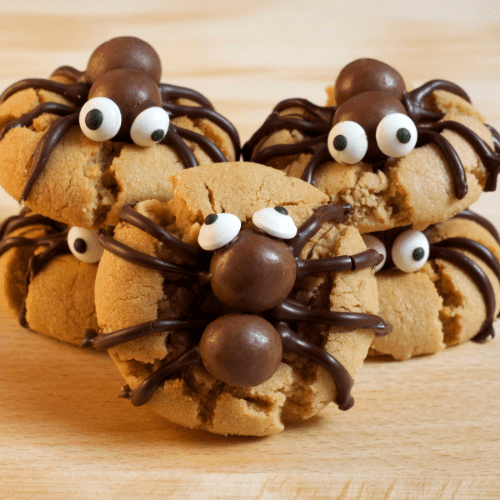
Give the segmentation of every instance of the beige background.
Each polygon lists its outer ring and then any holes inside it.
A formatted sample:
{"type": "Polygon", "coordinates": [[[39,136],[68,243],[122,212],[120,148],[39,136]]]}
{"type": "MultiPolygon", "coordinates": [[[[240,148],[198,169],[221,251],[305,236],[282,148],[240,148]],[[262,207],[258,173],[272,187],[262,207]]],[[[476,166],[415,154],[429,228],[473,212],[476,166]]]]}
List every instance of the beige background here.
{"type": "MultiPolygon", "coordinates": [[[[368,363],[362,369],[354,387],[355,407],[345,414],[331,406],[309,422],[294,427],[277,436],[263,439],[224,438],[174,427],[148,411],[116,398],[123,381],[105,354],[80,350],[23,330],[2,311],[0,355],[0,498],[169,498],[386,498],[445,499],[500,498],[500,342],[498,338],[484,346],[468,343],[433,356],[397,363],[368,363]]],[[[418,2],[384,1],[199,1],[73,1],[14,2],[2,0],[0,4],[0,89],[24,77],[47,77],[54,68],[68,64],[83,70],[92,49],[110,37],[127,34],[142,37],[155,47],[163,60],[163,81],[191,87],[203,92],[237,126],[244,142],[280,99],[302,96],[323,105],[326,88],[345,64],[358,57],[375,57],[391,64],[415,85],[434,78],[449,79],[463,86],[490,123],[500,130],[500,7],[498,2],[422,0],[418,2]]],[[[500,226],[500,192],[483,196],[475,208],[500,226]]],[[[18,210],[13,199],[0,192],[0,217],[18,210]]]]}

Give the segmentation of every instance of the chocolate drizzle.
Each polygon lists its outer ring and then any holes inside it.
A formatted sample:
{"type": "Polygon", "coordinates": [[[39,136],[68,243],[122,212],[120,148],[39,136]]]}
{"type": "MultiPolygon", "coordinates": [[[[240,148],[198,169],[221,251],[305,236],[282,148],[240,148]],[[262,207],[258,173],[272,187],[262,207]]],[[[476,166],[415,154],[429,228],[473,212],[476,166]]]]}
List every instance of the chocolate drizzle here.
{"type": "MultiPolygon", "coordinates": [[[[209,121],[224,131],[230,137],[236,160],[240,154],[240,142],[238,133],[232,123],[216,112],[208,99],[198,92],[187,88],[159,82],[161,67],[158,55],[150,45],[135,37],[118,37],[99,46],[91,56],[86,71],[82,72],[68,66],[59,67],[52,75],[63,75],[77,81],[68,84],[42,79],[26,79],[11,85],[0,97],[0,103],[17,92],[28,88],[45,89],[71,100],[75,107],[47,102],[7,124],[0,134],[1,140],[9,130],[19,126],[30,126],[35,118],[44,113],[59,115],[44,134],[34,151],[33,164],[19,202],[27,199],[32,187],[43,171],[53,151],[71,127],[77,125],[82,106],[95,95],[109,98],[118,105],[122,118],[122,125],[118,133],[110,140],[131,143],[130,130],[133,120],[139,112],[151,106],[161,106],[170,115],[170,119],[186,116],[195,121],[203,119],[209,121]],[[182,98],[194,101],[196,105],[191,106],[178,104],[177,100],[182,98]]],[[[195,143],[215,162],[226,162],[227,158],[215,143],[200,133],[170,124],[168,131],[160,143],[171,147],[178,153],[185,168],[198,166],[196,157],[183,139],[195,143]]]]}
{"type": "MultiPolygon", "coordinates": [[[[335,86],[335,91],[339,108],[331,107],[321,108],[303,99],[290,99],[280,102],[263,124],[243,147],[243,158],[247,161],[253,161],[267,164],[276,158],[290,155],[311,154],[312,156],[306,166],[301,178],[308,183],[313,183],[314,173],[318,166],[333,159],[326,146],[328,134],[334,124],[345,119],[352,120],[354,115],[344,118],[337,116],[344,107],[363,93],[363,99],[372,102],[365,107],[373,111],[372,115],[395,112],[391,109],[382,110],[385,100],[397,98],[417,127],[418,137],[417,148],[429,143],[435,144],[444,156],[449,167],[454,182],[456,198],[461,199],[465,197],[468,189],[465,171],[458,155],[448,140],[439,133],[446,129],[452,130],[467,140],[479,156],[487,171],[487,178],[484,191],[495,191],[500,167],[500,135],[493,127],[486,125],[492,134],[495,147],[495,152],[476,134],[466,126],[454,121],[441,121],[446,114],[430,110],[428,102],[431,93],[436,90],[446,90],[470,102],[470,98],[463,89],[454,83],[442,80],[432,80],[410,92],[406,92],[401,75],[388,65],[372,59],[361,59],[349,64],[340,73],[335,86]],[[260,145],[265,138],[280,130],[297,130],[306,137],[294,144],[279,144],[259,149],[260,145]],[[291,108],[299,108],[300,112],[289,115],[279,113],[291,108]]],[[[374,171],[382,168],[386,157],[378,148],[372,128],[377,124],[371,123],[367,131],[371,111],[364,110],[364,118],[359,117],[368,136],[369,141],[368,152],[362,160],[373,164],[374,171]]]]}
{"type": "MultiPolygon", "coordinates": [[[[143,253],[117,242],[103,231],[100,232],[100,240],[103,246],[116,255],[133,263],[162,271],[184,274],[188,279],[197,278],[202,288],[201,297],[212,293],[209,286],[218,297],[213,281],[217,280],[222,287],[229,286],[234,274],[245,272],[240,268],[231,268],[231,254],[242,245],[240,252],[260,251],[268,252],[266,240],[272,249],[283,241],[267,236],[260,230],[256,229],[253,237],[248,230],[242,240],[239,235],[230,243],[215,252],[211,258],[210,275],[207,270],[211,254],[191,245],[186,245],[149,219],[140,214],[129,206],[125,206],[119,214],[122,219],[159,240],[183,259],[191,267],[185,268],[143,253]],[[221,255],[223,264],[230,271],[219,276],[213,262],[217,262],[221,255]]],[[[290,326],[303,321],[338,326],[348,331],[358,328],[368,328],[373,330],[377,336],[389,334],[392,328],[379,317],[372,314],[335,312],[309,308],[288,296],[287,286],[278,306],[262,312],[262,316],[247,316],[252,310],[254,298],[249,294],[247,304],[241,300],[242,315],[235,315],[235,326],[243,318],[257,318],[249,324],[263,322],[269,325],[266,329],[272,331],[274,324],[285,347],[323,366],[333,376],[337,389],[336,402],[343,411],[349,409],[354,401],[350,395],[352,380],[347,371],[335,358],[308,341],[297,337],[290,326]]],[[[287,242],[277,255],[290,253],[295,268],[288,271],[288,263],[279,273],[298,272],[300,278],[315,273],[350,271],[372,267],[380,262],[381,257],[373,249],[355,255],[313,260],[299,258],[301,251],[309,239],[313,237],[327,221],[344,222],[353,208],[349,205],[326,205],[318,208],[308,220],[299,228],[296,236],[287,242]]],[[[99,336],[92,329],[86,332],[82,347],[91,345],[102,350],[156,332],[177,329],[199,329],[214,320],[207,311],[194,312],[195,319],[177,318],[149,322],[99,336]]],[[[196,344],[178,357],[169,361],[153,373],[134,391],[125,391],[123,396],[131,399],[134,405],[144,405],[156,390],[170,377],[195,364],[203,364],[204,360],[196,344]]],[[[248,264],[253,257],[245,254],[241,258],[248,264]]],[[[254,294],[266,293],[259,284],[254,294]]],[[[230,325],[231,318],[230,314],[224,322],[230,325]]],[[[260,270],[255,268],[250,271],[258,274],[260,270]]],[[[262,274],[272,274],[271,269],[262,274]]],[[[258,304],[262,298],[256,298],[258,304]]]]}
{"type": "Polygon", "coordinates": [[[25,327],[27,326],[26,317],[26,306],[25,302],[30,282],[52,259],[58,255],[71,253],[67,242],[68,226],[64,224],[59,223],[48,218],[37,214],[29,215],[32,213],[27,209],[23,209],[19,215],[11,217],[5,220],[0,227],[0,257],[11,248],[28,247],[47,247],[40,253],[32,256],[29,262],[28,271],[26,278],[25,294],[19,318],[20,324],[25,327]],[[14,231],[19,229],[42,225],[46,234],[39,238],[31,238],[15,236],[9,236],[14,231]]]}

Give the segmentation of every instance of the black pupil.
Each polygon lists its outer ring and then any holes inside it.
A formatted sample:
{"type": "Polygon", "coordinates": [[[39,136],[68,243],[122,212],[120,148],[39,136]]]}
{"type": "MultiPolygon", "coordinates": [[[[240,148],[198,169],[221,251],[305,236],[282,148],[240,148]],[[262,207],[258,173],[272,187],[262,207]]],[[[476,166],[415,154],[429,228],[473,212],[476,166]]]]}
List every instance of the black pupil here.
{"type": "Polygon", "coordinates": [[[288,212],[284,207],[278,206],[274,208],[276,211],[284,215],[288,215],[288,212]]]}
{"type": "Polygon", "coordinates": [[[157,130],[155,130],[151,135],[151,139],[155,142],[157,142],[163,139],[165,135],[163,130],[159,129],[157,130]]]}
{"type": "Polygon", "coordinates": [[[209,225],[214,223],[218,218],[219,217],[215,214],[211,214],[207,216],[205,220],[205,224],[209,225]]]}
{"type": "Polygon", "coordinates": [[[91,130],[96,130],[102,125],[103,121],[103,114],[100,110],[96,109],[92,109],[92,110],[88,112],[85,118],[85,123],[87,127],[91,130]]]}
{"type": "Polygon", "coordinates": [[[85,253],[87,249],[87,245],[85,241],[81,238],[77,238],[74,242],[74,247],[75,251],[81,254],[85,253]]]}
{"type": "Polygon", "coordinates": [[[412,256],[415,261],[419,261],[423,259],[425,254],[424,249],[420,247],[418,247],[413,251],[412,256]]]}
{"type": "Polygon", "coordinates": [[[334,148],[338,151],[343,151],[347,146],[347,140],[345,136],[341,135],[337,135],[334,139],[333,144],[334,148]]]}
{"type": "Polygon", "coordinates": [[[407,144],[411,139],[411,135],[409,131],[405,128],[399,128],[396,134],[397,135],[397,139],[403,144],[407,144]]]}

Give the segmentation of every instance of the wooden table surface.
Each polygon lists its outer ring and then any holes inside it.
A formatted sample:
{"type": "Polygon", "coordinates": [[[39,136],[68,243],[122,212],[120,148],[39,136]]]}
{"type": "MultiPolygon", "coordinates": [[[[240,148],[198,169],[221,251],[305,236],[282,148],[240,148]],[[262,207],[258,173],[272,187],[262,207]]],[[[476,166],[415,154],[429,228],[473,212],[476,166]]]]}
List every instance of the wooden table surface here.
{"type": "MultiPolygon", "coordinates": [[[[500,338],[481,346],[470,342],[434,355],[403,362],[367,362],[360,371],[353,392],[357,404],[346,414],[331,406],[309,421],[268,438],[220,437],[171,425],[145,408],[133,408],[128,401],[116,399],[123,381],[107,354],[83,351],[22,329],[0,310],[0,499],[187,498],[308,498],[439,499],[500,498],[500,338]]],[[[111,37],[128,34],[144,38],[159,51],[163,64],[162,81],[192,87],[204,93],[237,126],[244,142],[280,99],[302,96],[322,105],[325,101],[325,89],[344,65],[358,57],[376,57],[393,65],[414,85],[439,77],[462,85],[489,122],[500,130],[500,4],[488,1],[462,2],[423,0],[417,3],[396,1],[362,2],[254,0],[250,2],[222,0],[202,1],[74,1],[15,2],[0,0],[0,88],[26,77],[47,77],[56,66],[70,65],[83,69],[93,48],[111,37]]],[[[500,193],[485,194],[474,207],[500,227],[500,193]]],[[[15,200],[0,192],[0,218],[17,211],[15,200]]]]}

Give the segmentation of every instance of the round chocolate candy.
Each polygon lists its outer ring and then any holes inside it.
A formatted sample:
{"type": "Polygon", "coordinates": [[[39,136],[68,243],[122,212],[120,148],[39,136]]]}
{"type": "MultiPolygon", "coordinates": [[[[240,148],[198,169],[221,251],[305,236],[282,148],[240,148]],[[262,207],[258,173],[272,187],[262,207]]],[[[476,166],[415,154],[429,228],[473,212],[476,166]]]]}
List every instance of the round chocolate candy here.
{"type": "Polygon", "coordinates": [[[279,305],[289,294],[293,288],[296,277],[296,265],[292,251],[284,242],[250,230],[242,231],[231,243],[214,253],[210,266],[212,290],[218,299],[227,305],[244,312],[263,312],[279,305]]]}
{"type": "Polygon", "coordinates": [[[218,318],[207,326],[200,341],[199,348],[203,364],[209,373],[226,384],[239,387],[250,387],[258,385],[271,378],[276,371],[281,361],[282,355],[282,345],[280,336],[272,324],[260,316],[243,314],[229,314],[218,318]]]}

